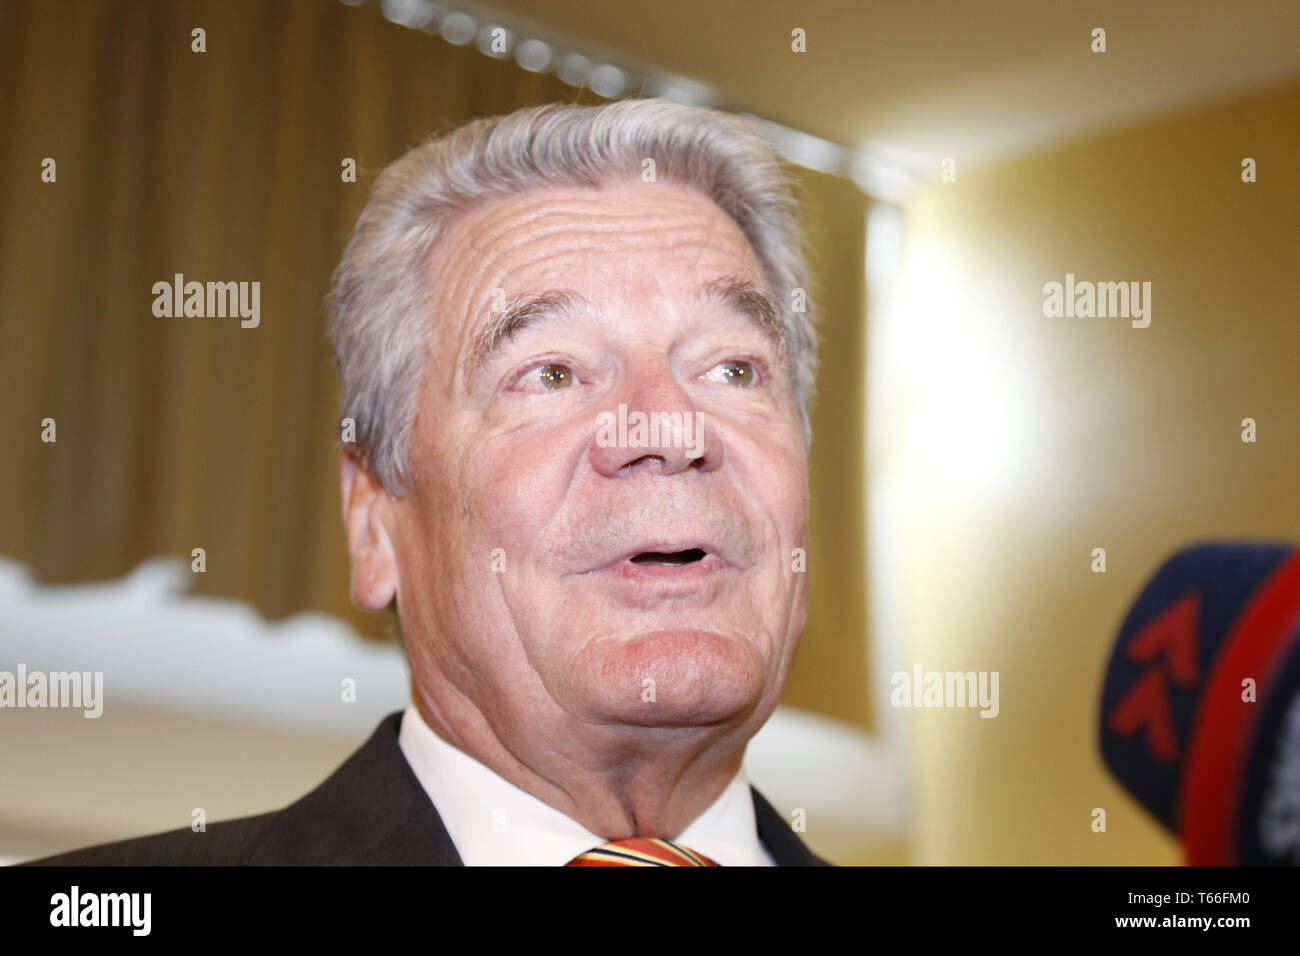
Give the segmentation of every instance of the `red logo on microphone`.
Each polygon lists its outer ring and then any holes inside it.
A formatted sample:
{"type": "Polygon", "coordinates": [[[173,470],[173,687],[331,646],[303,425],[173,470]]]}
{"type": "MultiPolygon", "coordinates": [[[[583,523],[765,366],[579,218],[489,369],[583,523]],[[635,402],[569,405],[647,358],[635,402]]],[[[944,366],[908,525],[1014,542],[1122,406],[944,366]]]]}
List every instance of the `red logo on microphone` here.
{"type": "Polygon", "coordinates": [[[1172,766],[1179,756],[1179,745],[1174,729],[1167,679],[1188,690],[1194,687],[1198,676],[1197,635],[1200,595],[1193,591],[1179,599],[1149,623],[1130,641],[1125,653],[1130,660],[1151,665],[1109,714],[1107,725],[1109,730],[1123,737],[1129,737],[1145,727],[1148,751],[1162,763],[1172,766]]]}

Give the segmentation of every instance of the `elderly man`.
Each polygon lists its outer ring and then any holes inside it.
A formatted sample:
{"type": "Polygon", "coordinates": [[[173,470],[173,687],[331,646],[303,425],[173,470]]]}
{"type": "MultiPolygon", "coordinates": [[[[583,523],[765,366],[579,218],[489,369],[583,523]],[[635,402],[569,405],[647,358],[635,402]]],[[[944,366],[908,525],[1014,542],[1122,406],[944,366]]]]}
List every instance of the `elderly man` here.
{"type": "Polygon", "coordinates": [[[811,317],[794,305],[807,288],[796,205],[773,152],[734,116],[652,100],[631,100],[595,107],[550,105],[471,123],[414,149],[381,173],[336,272],[330,303],[343,391],[342,497],[355,604],[374,611],[394,607],[412,672],[413,706],[386,719],[369,742],[314,792],[276,813],[98,847],[43,863],[341,863],[604,865],[819,865],[782,816],[749,784],[741,764],[747,742],[775,709],[805,623],[808,411],[814,364],[811,317]]]}

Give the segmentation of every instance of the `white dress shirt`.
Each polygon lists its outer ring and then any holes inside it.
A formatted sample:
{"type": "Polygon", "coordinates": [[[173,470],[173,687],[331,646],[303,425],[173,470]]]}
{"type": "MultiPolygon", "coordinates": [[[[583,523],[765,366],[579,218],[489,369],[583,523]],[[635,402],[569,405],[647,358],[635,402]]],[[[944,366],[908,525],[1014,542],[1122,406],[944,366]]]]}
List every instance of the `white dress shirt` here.
{"type": "MultiPolygon", "coordinates": [[[[506,780],[485,765],[438,737],[412,704],[403,714],[398,743],[409,765],[438,812],[463,862],[469,866],[492,865],[562,866],[580,854],[608,842],[562,812],[506,780]]],[[[724,790],[674,841],[725,866],[771,866],[776,864],[758,838],[753,801],[749,781],[743,767],[724,790]]]]}

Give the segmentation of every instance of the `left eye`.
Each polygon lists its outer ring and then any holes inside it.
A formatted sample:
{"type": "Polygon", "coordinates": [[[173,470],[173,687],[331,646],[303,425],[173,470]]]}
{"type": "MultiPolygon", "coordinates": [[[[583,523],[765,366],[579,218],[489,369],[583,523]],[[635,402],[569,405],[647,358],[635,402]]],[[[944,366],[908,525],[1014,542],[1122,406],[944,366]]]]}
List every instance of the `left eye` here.
{"type": "Polygon", "coordinates": [[[730,361],[721,363],[708,371],[704,376],[710,380],[721,383],[738,385],[744,387],[752,386],[758,379],[757,370],[753,364],[745,361],[730,361]]]}

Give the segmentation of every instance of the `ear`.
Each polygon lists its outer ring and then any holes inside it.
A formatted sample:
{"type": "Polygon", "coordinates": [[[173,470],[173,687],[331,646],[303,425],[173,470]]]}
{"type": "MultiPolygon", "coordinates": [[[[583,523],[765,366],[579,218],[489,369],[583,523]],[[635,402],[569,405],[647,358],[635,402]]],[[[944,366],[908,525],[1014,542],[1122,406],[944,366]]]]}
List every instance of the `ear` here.
{"type": "Polygon", "coordinates": [[[340,458],[340,475],[343,519],[352,563],[351,594],[354,604],[364,610],[383,610],[393,601],[397,590],[397,565],[386,519],[389,515],[392,501],[383,487],[349,451],[343,451],[340,458]]]}

